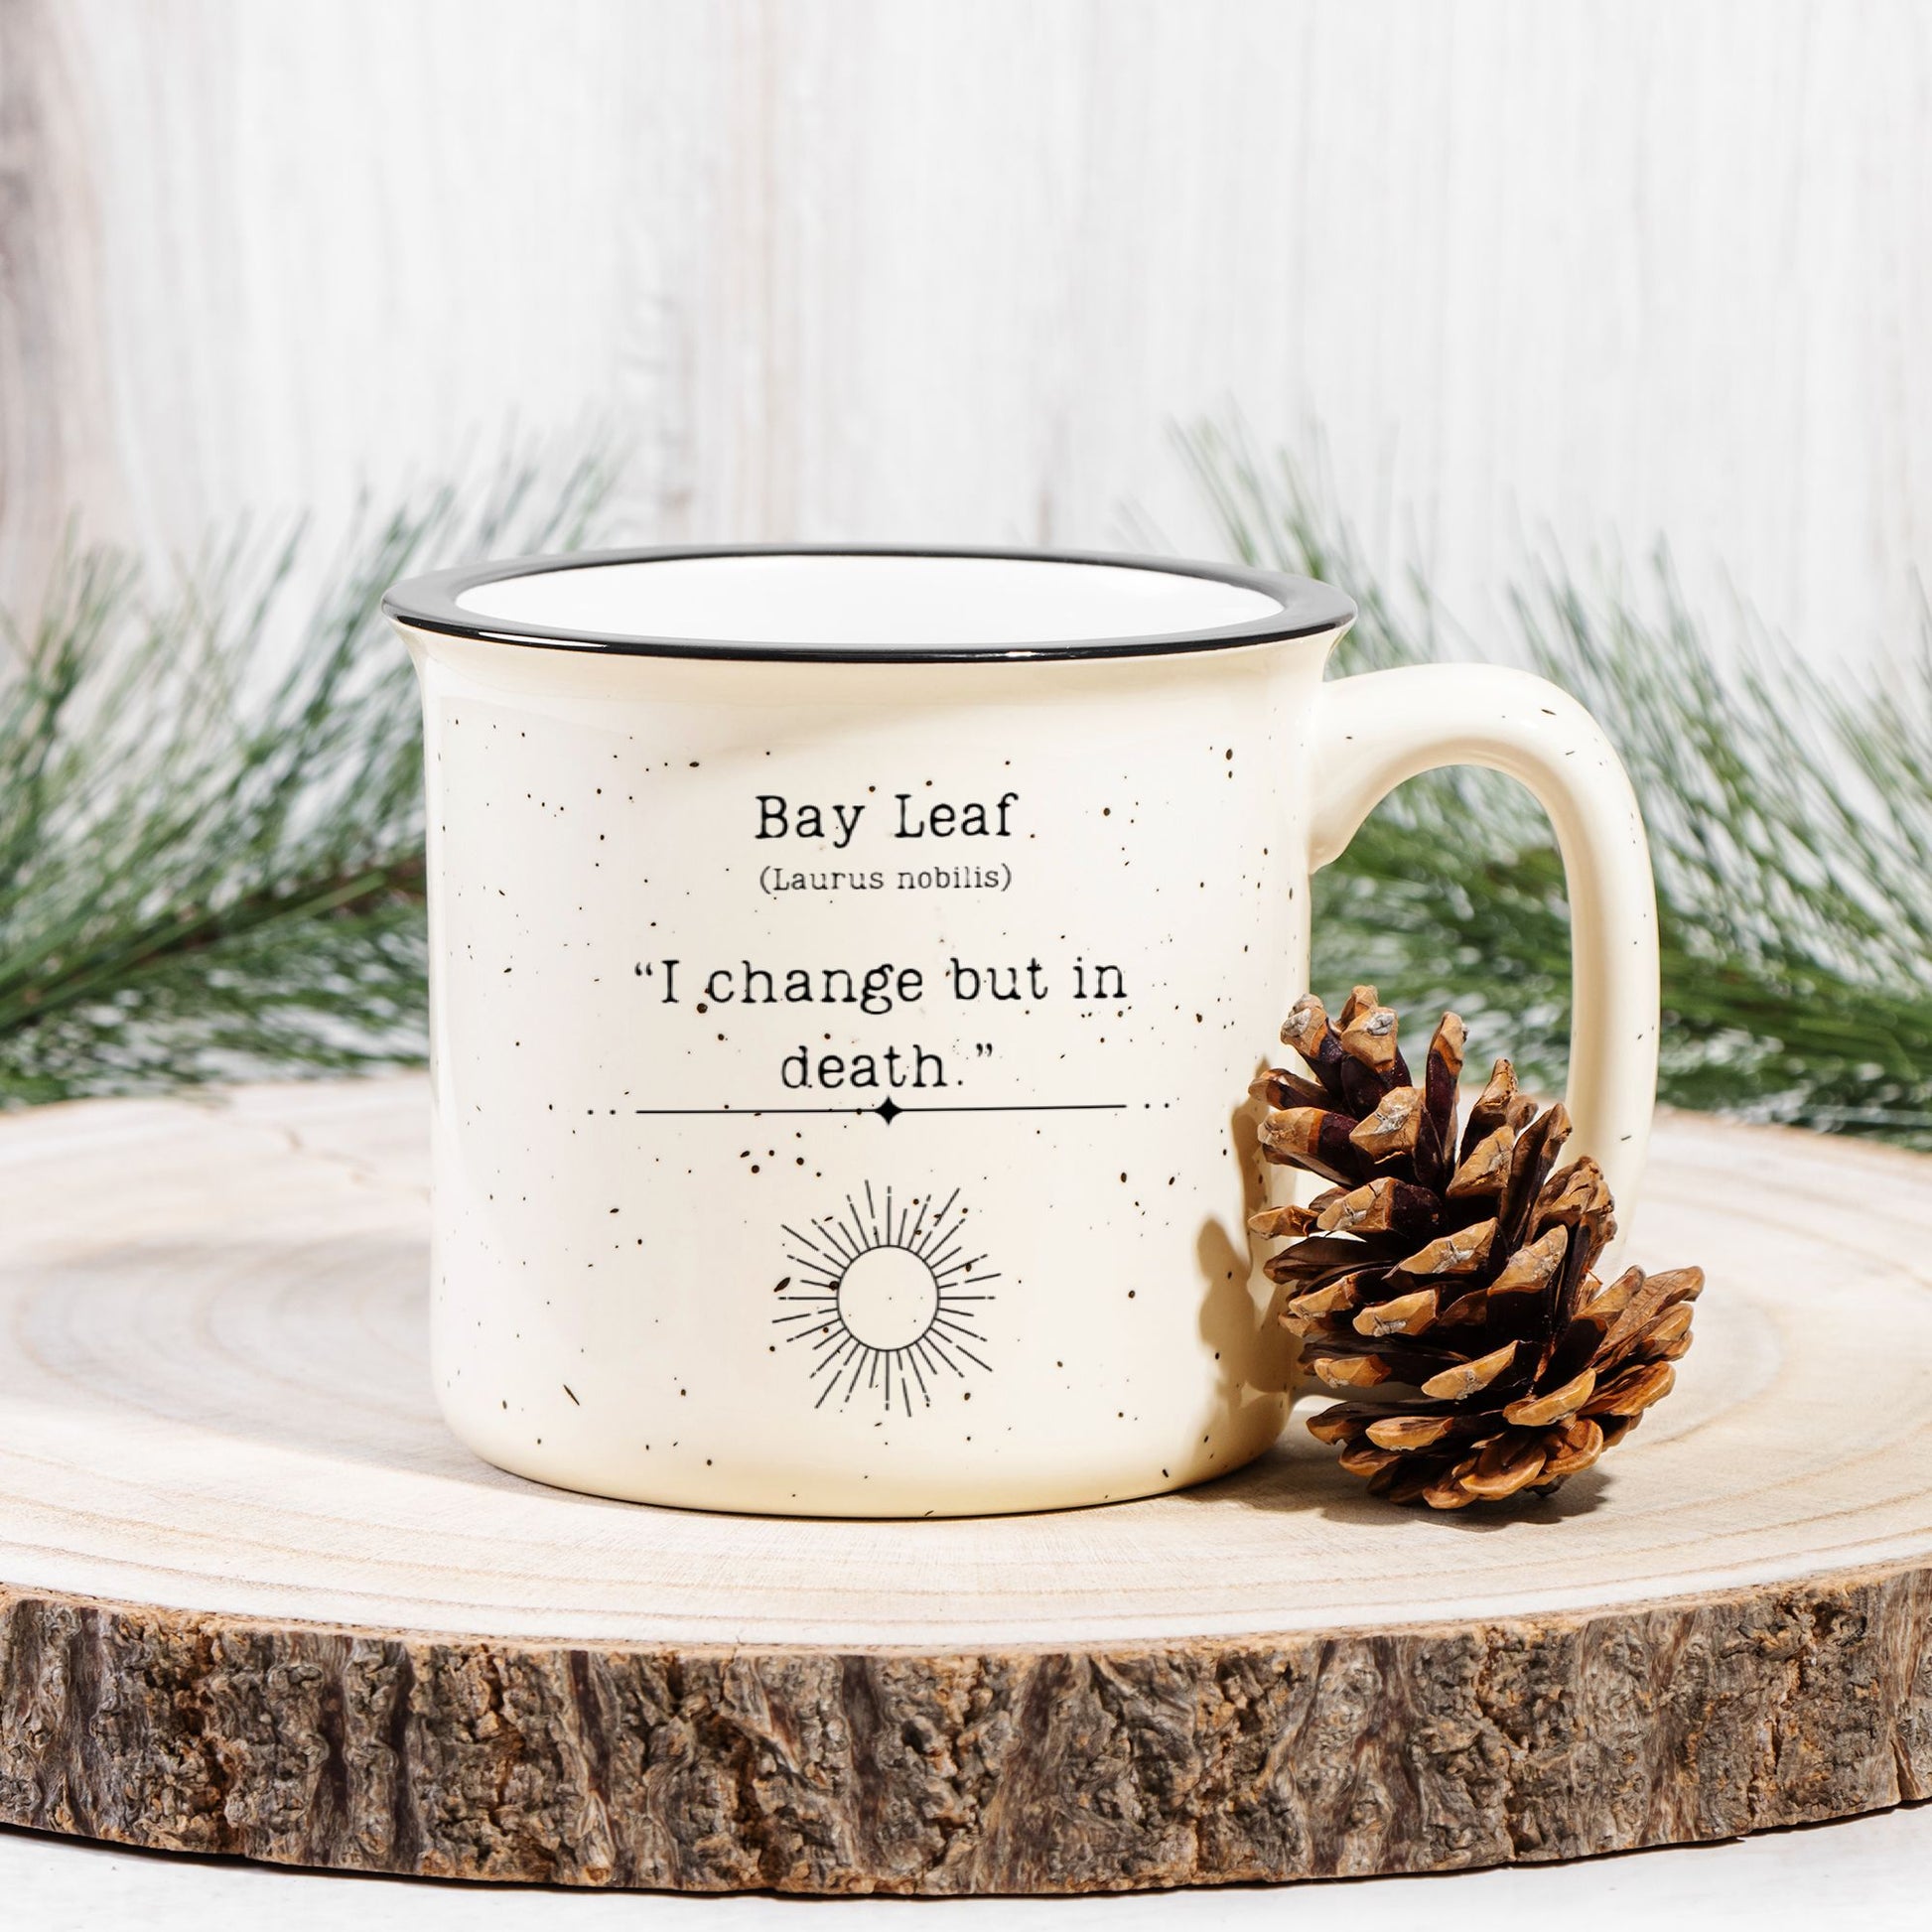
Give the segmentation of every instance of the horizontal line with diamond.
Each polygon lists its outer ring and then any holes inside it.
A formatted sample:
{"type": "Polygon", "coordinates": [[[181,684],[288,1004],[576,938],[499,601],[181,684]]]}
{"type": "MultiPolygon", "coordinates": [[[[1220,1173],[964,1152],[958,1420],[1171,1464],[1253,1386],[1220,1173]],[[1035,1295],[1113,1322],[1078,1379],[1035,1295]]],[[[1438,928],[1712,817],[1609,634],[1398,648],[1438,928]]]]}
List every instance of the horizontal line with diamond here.
{"type": "Polygon", "coordinates": [[[778,1115],[875,1115],[889,1124],[904,1113],[934,1113],[1049,1111],[1125,1111],[1132,1103],[995,1103],[975,1105],[941,1104],[900,1104],[889,1097],[873,1106],[783,1107],[640,1108],[632,1110],[635,1115],[654,1117],[728,1116],[739,1118],[778,1115]]]}

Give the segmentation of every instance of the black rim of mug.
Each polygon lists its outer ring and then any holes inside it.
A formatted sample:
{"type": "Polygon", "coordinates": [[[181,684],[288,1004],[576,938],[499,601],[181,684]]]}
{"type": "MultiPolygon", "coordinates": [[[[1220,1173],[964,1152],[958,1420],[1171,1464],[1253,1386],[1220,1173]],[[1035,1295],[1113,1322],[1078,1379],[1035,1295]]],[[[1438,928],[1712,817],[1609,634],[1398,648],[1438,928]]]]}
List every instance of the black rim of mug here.
{"type": "Polygon", "coordinates": [[[698,659],[853,663],[1005,662],[1158,656],[1228,649],[1340,632],[1357,615],[1352,599],[1316,580],[1247,566],[1103,551],[783,543],[779,544],[648,547],[525,557],[459,567],[398,582],[382,598],[382,613],[404,626],[475,641],[584,652],[698,659]],[[1276,601],[1281,609],[1242,623],[1166,633],[1039,642],[850,645],[717,639],[605,632],[491,618],[461,608],[462,596],[491,582],[564,570],[674,561],[787,556],[968,560],[1126,568],[1200,579],[1260,593],[1276,601]]]}

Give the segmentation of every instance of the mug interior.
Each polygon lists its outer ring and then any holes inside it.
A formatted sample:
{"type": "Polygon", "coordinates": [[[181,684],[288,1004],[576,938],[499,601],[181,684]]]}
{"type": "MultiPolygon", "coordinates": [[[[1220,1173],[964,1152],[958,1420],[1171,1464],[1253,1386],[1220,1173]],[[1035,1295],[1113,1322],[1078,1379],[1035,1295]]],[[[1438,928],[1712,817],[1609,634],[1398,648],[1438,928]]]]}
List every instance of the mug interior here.
{"type": "Polygon", "coordinates": [[[461,567],[395,585],[382,601],[385,613],[403,626],[495,643],[692,657],[897,661],[1127,656],[1226,648],[1340,632],[1355,616],[1351,600],[1317,581],[1245,566],[1095,552],[993,551],[853,546],[776,545],[658,549],[528,558],[461,567]]]}
{"type": "Polygon", "coordinates": [[[896,645],[1025,644],[1143,638],[1221,628],[1281,616],[1281,599],[1234,583],[1151,568],[998,557],[886,555],[778,554],[695,556],[553,570],[482,584],[458,595],[458,608],[485,617],[568,630],[768,644],[837,644],[859,649],[896,645]]]}

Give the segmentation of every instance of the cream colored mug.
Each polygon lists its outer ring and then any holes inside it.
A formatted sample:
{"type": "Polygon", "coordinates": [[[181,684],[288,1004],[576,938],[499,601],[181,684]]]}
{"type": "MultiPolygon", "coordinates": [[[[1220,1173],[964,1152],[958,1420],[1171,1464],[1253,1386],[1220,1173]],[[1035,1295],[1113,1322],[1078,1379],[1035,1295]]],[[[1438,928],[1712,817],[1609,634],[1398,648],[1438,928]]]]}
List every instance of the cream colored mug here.
{"type": "Polygon", "coordinates": [[[1549,809],[1566,862],[1575,929],[1574,1140],[1630,1202],[1652,1108],[1658,1010],[1653,888],[1632,791],[1600,730],[1567,695],[1523,672],[1458,663],[1322,681],[1354,606],[1322,583],[1254,570],[1130,556],[785,548],[621,552],[492,563],[399,584],[384,602],[416,660],[426,719],[434,1116],[433,1378],[450,1427],[488,1461],[541,1481],[621,1498],[733,1511],[881,1516],[950,1515],[1092,1504],[1179,1488],[1242,1466],[1283,1428],[1292,1364],[1245,1222],[1264,1197],[1247,1090],[1309,975],[1310,881],[1391,786],[1428,767],[1463,760],[1514,773],[1549,809]]]}

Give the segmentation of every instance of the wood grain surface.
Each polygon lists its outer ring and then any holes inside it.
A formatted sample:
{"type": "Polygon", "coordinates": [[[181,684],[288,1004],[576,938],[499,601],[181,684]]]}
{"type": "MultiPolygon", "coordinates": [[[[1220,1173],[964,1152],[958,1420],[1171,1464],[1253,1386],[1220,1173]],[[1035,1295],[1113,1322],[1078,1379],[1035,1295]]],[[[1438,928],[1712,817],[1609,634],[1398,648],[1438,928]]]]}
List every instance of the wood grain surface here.
{"type": "Polygon", "coordinates": [[[426,1089],[406,1080],[43,1109],[0,1125],[0,1820],[147,1845],[357,1869],[703,1889],[1067,1890],[1450,1867],[1713,1838],[1932,1793],[1932,1162],[1849,1143],[1667,1116],[1631,1246],[1640,1262],[1703,1260],[1712,1277],[1679,1392],[1617,1452],[1535,1511],[1437,1518],[1372,1505],[1299,1428],[1249,1471],[1189,1493],[1095,1511],[960,1522],[786,1522],[639,1508],[539,1488],[475,1461],[434,1416],[424,1353],[426,1089]]]}
{"type": "Polygon", "coordinates": [[[1179,548],[1219,547],[1169,440],[1170,424],[1238,403],[1265,440],[1325,441],[1338,491],[1380,561],[1417,562],[1491,655],[1523,540],[1552,535],[1578,564],[1619,540],[1634,561],[1666,535],[1698,605],[1723,617],[1731,584],[1831,665],[1918,626],[1916,571],[1932,532],[1932,174],[1923,163],[1932,18],[1909,0],[1509,0],[1444,7],[1433,0],[0,0],[0,604],[29,596],[69,516],[157,556],[199,552],[210,524],[312,510],[333,530],[358,490],[481,461],[512,430],[570,441],[598,429],[629,458],[613,540],[812,538],[1062,543],[1133,541],[1138,511],[1179,548]]]}

